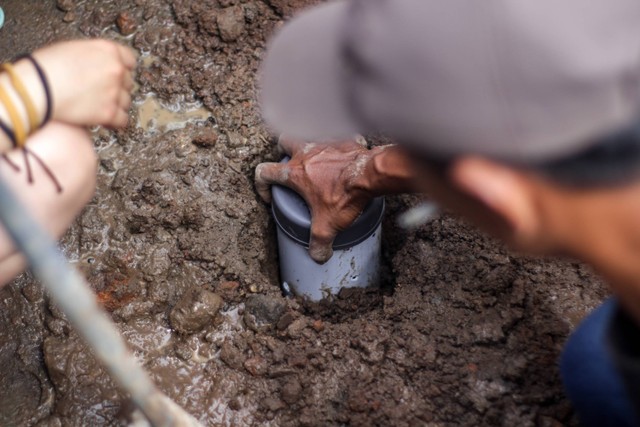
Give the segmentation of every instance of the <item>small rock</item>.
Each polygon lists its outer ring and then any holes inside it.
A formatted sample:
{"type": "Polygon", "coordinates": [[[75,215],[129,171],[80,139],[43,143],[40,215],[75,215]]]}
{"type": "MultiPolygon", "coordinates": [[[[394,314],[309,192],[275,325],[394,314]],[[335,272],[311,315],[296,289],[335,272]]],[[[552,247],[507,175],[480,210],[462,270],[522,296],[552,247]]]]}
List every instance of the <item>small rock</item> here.
{"type": "Polygon", "coordinates": [[[239,370],[243,367],[242,357],[242,352],[233,345],[229,340],[224,340],[226,341],[222,344],[219,357],[225,363],[230,367],[239,370]]]}
{"type": "Polygon", "coordinates": [[[199,132],[195,134],[192,140],[193,144],[199,147],[206,148],[210,148],[215,146],[217,142],[218,138],[218,134],[215,130],[209,129],[204,129],[199,132]]]}
{"type": "Polygon", "coordinates": [[[231,410],[237,411],[241,409],[242,407],[242,405],[238,397],[234,397],[229,401],[228,406],[231,410]]]}
{"type": "Polygon", "coordinates": [[[247,145],[247,139],[242,136],[241,134],[234,132],[227,132],[228,146],[231,148],[237,148],[242,147],[247,145]]]}
{"type": "Polygon", "coordinates": [[[133,34],[136,30],[138,25],[134,17],[128,11],[123,11],[117,16],[116,20],[116,24],[119,30],[122,35],[127,36],[133,34]]]}
{"type": "Polygon", "coordinates": [[[287,329],[287,328],[295,319],[295,318],[292,312],[286,312],[285,314],[281,316],[277,323],[276,328],[281,331],[287,329]]]}
{"type": "Polygon", "coordinates": [[[180,343],[175,346],[175,352],[177,356],[181,359],[185,361],[187,361],[191,359],[193,355],[193,352],[189,346],[185,343],[180,343]]]}
{"type": "Polygon", "coordinates": [[[272,329],[276,324],[285,311],[286,306],[282,299],[263,295],[252,295],[247,298],[245,305],[245,310],[243,318],[246,326],[256,332],[264,331],[272,329]]]}
{"type": "Polygon", "coordinates": [[[76,19],[76,15],[75,13],[70,11],[65,14],[63,18],[63,22],[68,23],[74,22],[76,19]]]}
{"type": "Polygon", "coordinates": [[[43,295],[42,288],[34,283],[29,283],[22,288],[22,294],[30,303],[34,303],[40,299],[43,295]]]}
{"type": "Polygon", "coordinates": [[[48,318],[46,322],[47,328],[55,335],[61,336],[68,332],[69,328],[66,322],[62,320],[53,318],[48,318]]]}
{"type": "Polygon", "coordinates": [[[245,25],[244,12],[242,6],[236,5],[237,6],[228,7],[222,10],[217,17],[217,23],[220,36],[223,41],[230,42],[235,40],[243,34],[245,29],[245,25]]]}
{"type": "Polygon", "coordinates": [[[314,321],[313,321],[311,325],[311,326],[316,332],[320,332],[324,330],[324,323],[322,320],[318,319],[314,321]]]}
{"type": "Polygon", "coordinates": [[[72,11],[75,7],[75,1],[73,0],[57,0],[56,5],[59,10],[66,12],[72,11]]]}
{"type": "Polygon", "coordinates": [[[226,281],[219,283],[215,290],[226,300],[233,300],[239,295],[240,283],[236,281],[226,281]]]}
{"type": "Polygon", "coordinates": [[[180,333],[188,334],[197,332],[210,323],[211,323],[223,305],[223,301],[220,296],[212,292],[205,290],[201,290],[193,292],[189,292],[179,300],[170,313],[170,318],[171,326],[180,333]]]}
{"type": "Polygon", "coordinates": [[[255,356],[246,360],[244,364],[245,369],[252,375],[257,377],[265,375],[267,371],[267,364],[266,360],[259,356],[255,356]]]}
{"type": "Polygon", "coordinates": [[[295,378],[288,381],[283,387],[281,391],[281,396],[282,400],[288,404],[292,404],[296,402],[300,399],[302,391],[302,387],[298,379],[295,378]]]}
{"type": "Polygon", "coordinates": [[[235,281],[224,281],[219,284],[219,290],[227,292],[231,291],[235,291],[239,288],[240,284],[239,282],[235,281]]]}
{"type": "Polygon", "coordinates": [[[107,172],[114,172],[118,169],[117,168],[113,159],[100,159],[100,164],[103,169],[107,172]]]}

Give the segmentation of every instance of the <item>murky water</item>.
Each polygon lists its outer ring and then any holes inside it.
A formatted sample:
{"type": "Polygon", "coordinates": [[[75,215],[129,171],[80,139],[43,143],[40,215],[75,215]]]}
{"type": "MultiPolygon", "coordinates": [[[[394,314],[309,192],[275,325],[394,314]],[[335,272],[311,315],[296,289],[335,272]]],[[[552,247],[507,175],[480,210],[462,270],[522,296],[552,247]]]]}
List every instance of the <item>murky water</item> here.
{"type": "Polygon", "coordinates": [[[195,122],[202,122],[207,120],[212,116],[211,112],[200,104],[196,103],[190,103],[182,105],[163,105],[154,94],[150,94],[140,103],[137,106],[138,117],[137,126],[141,128],[146,132],[164,132],[184,128],[188,123],[195,122]]]}

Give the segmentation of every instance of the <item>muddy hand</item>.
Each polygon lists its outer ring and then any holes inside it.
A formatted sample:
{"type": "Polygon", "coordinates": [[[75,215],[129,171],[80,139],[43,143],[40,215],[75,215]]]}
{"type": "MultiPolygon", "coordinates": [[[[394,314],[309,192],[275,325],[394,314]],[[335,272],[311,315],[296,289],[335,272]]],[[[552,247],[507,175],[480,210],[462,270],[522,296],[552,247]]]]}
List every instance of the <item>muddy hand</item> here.
{"type": "Polygon", "coordinates": [[[372,196],[362,184],[362,179],[365,167],[371,158],[371,151],[366,148],[366,143],[362,137],[358,137],[353,140],[330,143],[313,143],[281,137],[279,143],[282,150],[291,157],[289,163],[263,163],[256,166],[255,176],[256,190],[267,203],[271,201],[270,184],[279,184],[289,187],[302,196],[310,208],[312,219],[309,253],[316,262],[323,263],[330,259],[333,253],[332,244],[338,232],[350,226],[360,214],[372,196]]]}
{"type": "Polygon", "coordinates": [[[51,90],[53,104],[52,119],[74,125],[85,126],[102,125],[110,127],[126,127],[131,99],[130,93],[133,86],[133,70],[136,64],[136,57],[131,49],[114,42],[101,39],[57,43],[34,52],[33,56],[40,64],[47,76],[51,90]]]}

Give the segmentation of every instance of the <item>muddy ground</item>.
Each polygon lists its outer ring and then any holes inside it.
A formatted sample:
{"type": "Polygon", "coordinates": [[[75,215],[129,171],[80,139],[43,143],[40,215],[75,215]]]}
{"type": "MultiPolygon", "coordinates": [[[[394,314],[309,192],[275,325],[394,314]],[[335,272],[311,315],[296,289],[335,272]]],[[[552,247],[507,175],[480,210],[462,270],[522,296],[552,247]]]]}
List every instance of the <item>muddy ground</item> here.
{"type": "MultiPolygon", "coordinates": [[[[256,107],[254,77],[268,37],[294,10],[312,1],[288,0],[84,0],[16,0],[2,2],[8,21],[0,33],[0,50],[5,58],[60,38],[102,36],[127,42],[141,53],[137,92],[127,131],[94,130],[94,141],[101,161],[96,195],[61,242],[68,256],[84,273],[139,358],[162,389],[206,425],[248,426],[252,425],[543,426],[578,425],[558,379],[557,360],[566,337],[584,315],[606,297],[606,287],[581,264],[521,257],[446,214],[410,234],[395,227],[395,215],[417,201],[412,196],[389,198],[384,228],[385,286],[379,291],[342,293],[334,302],[312,305],[280,296],[274,223],[254,192],[251,179],[255,164],[277,157],[271,138],[262,125],[256,107]]],[[[133,411],[32,276],[25,274],[0,291],[0,425],[77,426],[128,425],[133,411]]]]}

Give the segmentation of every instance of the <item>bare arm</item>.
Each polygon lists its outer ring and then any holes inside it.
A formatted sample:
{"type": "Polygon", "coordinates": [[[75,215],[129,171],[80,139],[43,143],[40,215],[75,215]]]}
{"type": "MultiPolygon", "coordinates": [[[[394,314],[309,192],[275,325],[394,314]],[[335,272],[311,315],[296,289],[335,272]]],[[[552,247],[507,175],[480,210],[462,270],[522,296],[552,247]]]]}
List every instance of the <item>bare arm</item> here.
{"type": "MultiPolygon", "coordinates": [[[[107,40],[84,40],[58,43],[39,49],[33,53],[33,57],[40,65],[49,84],[52,101],[51,120],[78,126],[104,125],[111,127],[118,127],[126,125],[128,118],[128,110],[131,100],[130,91],[133,86],[132,71],[136,63],[136,58],[130,49],[107,40]]],[[[43,85],[33,64],[27,58],[14,63],[14,69],[35,107],[39,123],[45,117],[47,101],[43,85]]],[[[0,75],[0,85],[8,95],[20,117],[22,125],[31,133],[36,129],[30,129],[26,108],[7,73],[3,71],[0,75]]],[[[0,118],[11,130],[15,127],[5,105],[0,104],[0,118]]],[[[13,147],[5,132],[0,132],[0,152],[6,152],[13,147]]]]}

